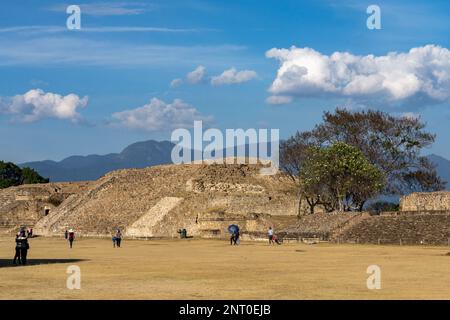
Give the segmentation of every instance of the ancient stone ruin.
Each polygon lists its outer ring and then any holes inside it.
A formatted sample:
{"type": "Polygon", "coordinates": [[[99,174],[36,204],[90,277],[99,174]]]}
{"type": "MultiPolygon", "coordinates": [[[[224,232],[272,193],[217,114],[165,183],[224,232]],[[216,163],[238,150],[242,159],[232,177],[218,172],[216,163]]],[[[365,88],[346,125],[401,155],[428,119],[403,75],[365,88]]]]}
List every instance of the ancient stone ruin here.
{"type": "Polygon", "coordinates": [[[210,237],[216,233],[217,237],[224,237],[229,222],[237,221],[246,232],[262,232],[279,216],[296,216],[298,211],[296,191],[291,180],[282,174],[271,176],[263,176],[259,174],[260,165],[238,164],[192,164],[158,166],[142,169],[130,169],[111,172],[93,183],[85,190],[66,199],[55,211],[39,220],[35,228],[36,232],[45,235],[60,235],[68,228],[74,228],[82,235],[108,236],[117,228],[121,228],[126,236],[140,238],[177,237],[179,229],[186,228],[189,235],[210,237]]]}
{"type": "Polygon", "coordinates": [[[0,190],[0,227],[3,232],[16,229],[21,226],[33,227],[39,220],[48,215],[52,214],[55,209],[71,196],[84,191],[89,187],[90,182],[79,182],[75,183],[56,183],[27,185],[23,185],[0,190]]]}
{"type": "Polygon", "coordinates": [[[273,227],[280,236],[289,239],[315,238],[324,241],[364,243],[419,244],[448,244],[450,237],[450,192],[414,193],[401,199],[400,211],[377,214],[365,212],[333,213],[319,211],[311,216],[305,203],[299,213],[297,189],[295,183],[282,173],[272,176],[262,176],[259,172],[261,165],[239,164],[188,164],[158,166],[141,169],[128,169],[111,172],[96,181],[75,183],[54,183],[14,187],[0,190],[0,232],[12,232],[21,226],[34,227],[35,233],[48,236],[61,236],[66,229],[73,228],[81,236],[109,237],[117,228],[121,229],[127,238],[145,238],[178,237],[179,229],[186,229],[189,236],[208,238],[229,238],[227,227],[231,224],[240,225],[243,239],[265,239],[268,227],[273,227]]]}
{"type": "Polygon", "coordinates": [[[403,211],[450,211],[450,192],[446,191],[441,191],[439,192],[418,192],[405,196],[400,199],[400,210],[403,211]]]}

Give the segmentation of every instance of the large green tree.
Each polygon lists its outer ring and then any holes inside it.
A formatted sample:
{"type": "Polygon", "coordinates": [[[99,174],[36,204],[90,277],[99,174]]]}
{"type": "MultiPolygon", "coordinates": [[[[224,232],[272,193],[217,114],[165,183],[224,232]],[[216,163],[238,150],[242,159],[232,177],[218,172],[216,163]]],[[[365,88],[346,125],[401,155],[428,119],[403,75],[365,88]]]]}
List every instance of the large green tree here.
{"type": "Polygon", "coordinates": [[[6,188],[12,186],[20,185],[22,182],[22,171],[19,167],[14,164],[10,162],[6,162],[0,161],[0,188],[6,188]]]}
{"type": "MultiPolygon", "coordinates": [[[[383,188],[385,183],[385,179],[382,172],[375,166],[368,162],[361,151],[354,147],[341,142],[336,142],[328,147],[310,147],[307,152],[308,156],[303,165],[299,175],[302,192],[307,199],[316,198],[316,204],[322,204],[329,211],[337,211],[361,210],[365,200],[378,194],[383,188]]],[[[309,202],[311,213],[314,213],[314,206],[309,202]]]]}
{"type": "Polygon", "coordinates": [[[334,113],[325,112],[323,118],[324,122],[316,126],[312,133],[319,144],[326,145],[335,142],[343,142],[359,149],[369,161],[383,171],[387,178],[387,183],[384,190],[385,194],[396,194],[400,195],[414,191],[437,191],[445,188],[445,182],[438,177],[434,165],[425,157],[421,155],[421,151],[435,142],[435,135],[425,130],[425,124],[420,118],[410,117],[396,117],[384,112],[372,110],[354,112],[344,109],[337,109],[334,113]]]}
{"type": "MultiPolygon", "coordinates": [[[[379,193],[400,195],[415,191],[437,191],[445,188],[445,182],[437,175],[434,165],[426,158],[421,155],[423,149],[431,145],[435,141],[435,136],[425,130],[425,125],[419,118],[403,117],[396,117],[384,112],[371,110],[354,112],[343,109],[336,109],[334,113],[325,111],[323,118],[323,122],[315,126],[313,130],[296,133],[280,145],[280,167],[292,177],[295,181],[299,182],[298,177],[308,156],[308,151],[312,147],[325,148],[337,142],[341,142],[353,146],[362,152],[364,156],[368,161],[382,172],[386,179],[385,187],[379,193]]],[[[305,198],[309,205],[320,202],[317,196],[311,195],[305,198]]],[[[299,187],[299,203],[306,197],[299,187]]],[[[360,201],[363,206],[367,198],[360,201]]],[[[301,206],[299,204],[299,215],[301,206]]],[[[361,197],[365,194],[361,193],[361,197]]]]}
{"type": "Polygon", "coordinates": [[[50,179],[46,179],[41,176],[34,170],[30,168],[24,168],[22,169],[13,163],[0,161],[0,189],[23,184],[44,183],[48,183],[50,179]]]}

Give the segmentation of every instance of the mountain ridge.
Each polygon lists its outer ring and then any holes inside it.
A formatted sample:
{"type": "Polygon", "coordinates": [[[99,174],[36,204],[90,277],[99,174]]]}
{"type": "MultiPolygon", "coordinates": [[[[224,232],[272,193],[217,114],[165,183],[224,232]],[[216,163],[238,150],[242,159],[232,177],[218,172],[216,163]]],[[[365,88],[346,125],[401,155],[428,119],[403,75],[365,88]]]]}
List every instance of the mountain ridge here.
{"type": "MultiPolygon", "coordinates": [[[[127,146],[120,153],[109,153],[104,155],[92,154],[84,156],[78,155],[70,156],[60,161],[47,160],[21,163],[20,167],[29,167],[37,171],[44,177],[49,178],[51,182],[62,182],[77,181],[96,180],[107,173],[114,170],[134,168],[143,168],[151,166],[172,163],[171,156],[172,149],[176,145],[169,141],[146,140],[133,143],[127,146]]],[[[431,154],[426,157],[436,165],[437,172],[441,178],[447,182],[447,189],[450,189],[450,160],[435,154],[431,154]]]]}
{"type": "Polygon", "coordinates": [[[59,161],[47,160],[22,163],[19,167],[29,167],[36,170],[53,182],[62,182],[96,180],[108,172],[121,169],[140,168],[157,165],[171,163],[171,151],[174,144],[168,141],[147,140],[134,143],[127,146],[119,153],[111,153],[103,155],[92,154],[84,156],[78,155],[70,156],[59,161]]]}

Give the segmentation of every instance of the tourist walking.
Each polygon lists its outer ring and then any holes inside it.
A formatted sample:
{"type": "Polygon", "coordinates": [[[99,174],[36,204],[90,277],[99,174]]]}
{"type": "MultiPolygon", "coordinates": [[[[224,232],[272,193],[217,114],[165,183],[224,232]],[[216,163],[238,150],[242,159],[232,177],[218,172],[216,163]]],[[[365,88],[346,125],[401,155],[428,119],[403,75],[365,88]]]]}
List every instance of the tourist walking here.
{"type": "Polygon", "coordinates": [[[73,229],[70,229],[68,232],[68,239],[70,246],[71,249],[73,246],[73,242],[75,238],[75,233],[73,229]]]}
{"type": "Polygon", "coordinates": [[[239,230],[238,230],[234,232],[231,237],[231,245],[239,245],[240,243],[240,235],[239,230]]]}
{"type": "Polygon", "coordinates": [[[66,229],[64,235],[64,237],[67,241],[68,239],[68,230],[66,229]]]}
{"type": "Polygon", "coordinates": [[[13,261],[14,265],[15,263],[16,265],[18,260],[19,264],[26,265],[27,263],[27,254],[29,247],[28,239],[27,239],[25,230],[21,230],[16,236],[15,243],[16,241],[15,254],[13,261]]]}
{"type": "Polygon", "coordinates": [[[232,233],[230,239],[230,245],[233,245],[235,237],[235,233],[232,233]]]}
{"type": "Polygon", "coordinates": [[[239,236],[240,238],[239,227],[236,225],[230,225],[228,228],[229,233],[231,234],[230,241],[230,245],[238,245],[239,243],[239,236]]]}
{"type": "Polygon", "coordinates": [[[275,243],[279,245],[281,245],[281,243],[278,238],[278,236],[274,234],[272,239],[273,241],[273,243],[275,243]]]}
{"type": "Polygon", "coordinates": [[[16,235],[15,242],[15,254],[13,260],[13,264],[17,265],[17,261],[18,261],[20,265],[21,263],[20,250],[20,246],[17,244],[19,243],[18,239],[21,235],[21,233],[19,231],[16,235]]]}
{"type": "Polygon", "coordinates": [[[120,230],[121,229],[117,229],[117,230],[114,236],[113,237],[113,247],[115,247],[117,246],[119,249],[121,245],[122,236],[122,234],[120,230]]]}
{"type": "Polygon", "coordinates": [[[274,243],[273,239],[274,233],[272,227],[269,227],[268,234],[269,244],[273,244],[274,243]]]}

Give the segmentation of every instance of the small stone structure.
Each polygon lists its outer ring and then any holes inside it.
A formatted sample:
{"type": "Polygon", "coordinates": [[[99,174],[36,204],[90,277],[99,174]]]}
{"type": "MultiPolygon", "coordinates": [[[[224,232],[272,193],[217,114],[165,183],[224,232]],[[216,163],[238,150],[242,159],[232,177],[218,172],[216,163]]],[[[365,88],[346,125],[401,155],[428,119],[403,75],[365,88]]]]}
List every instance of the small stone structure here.
{"type": "Polygon", "coordinates": [[[74,183],[58,183],[36,184],[21,185],[0,190],[0,227],[4,230],[14,230],[19,226],[25,226],[32,227],[39,220],[45,216],[48,215],[70,196],[82,192],[88,188],[90,182],[78,182],[74,183]]]}
{"type": "Polygon", "coordinates": [[[400,199],[400,211],[450,211],[450,192],[446,191],[441,191],[437,192],[418,192],[405,196],[400,199]]]}

